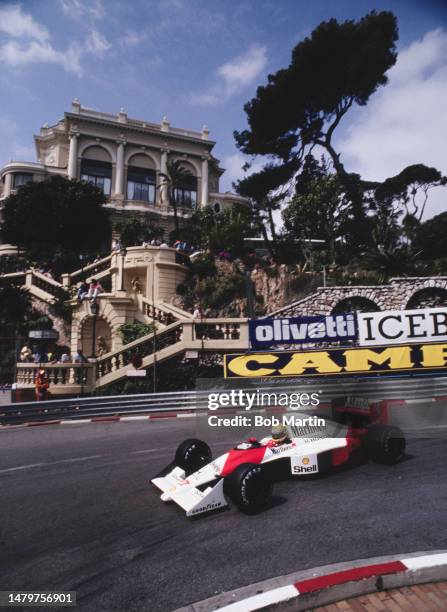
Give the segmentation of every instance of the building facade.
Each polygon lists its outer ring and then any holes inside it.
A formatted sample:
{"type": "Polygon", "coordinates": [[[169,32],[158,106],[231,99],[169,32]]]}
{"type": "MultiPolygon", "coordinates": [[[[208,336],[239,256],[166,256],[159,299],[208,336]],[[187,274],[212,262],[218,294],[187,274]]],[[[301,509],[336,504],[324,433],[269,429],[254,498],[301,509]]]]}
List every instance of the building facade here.
{"type": "Polygon", "coordinates": [[[179,215],[188,216],[194,209],[210,205],[218,212],[236,202],[247,202],[244,198],[230,192],[223,193],[219,192],[219,180],[224,171],[212,153],[215,143],[209,139],[209,130],[205,125],[201,132],[172,127],[165,117],[159,124],[129,118],[123,109],[116,115],[96,111],[82,107],[78,100],[73,100],[71,112],[66,112],[63,119],[51,126],[44,125],[34,138],[38,162],[10,161],[0,171],[0,202],[28,181],[40,181],[54,175],[58,175],[92,182],[103,190],[108,200],[107,207],[121,213],[129,211],[147,214],[149,218],[166,229],[172,227],[173,212],[169,202],[169,191],[163,177],[167,173],[168,161],[180,161],[182,167],[189,171],[190,177],[178,185],[175,194],[179,215]]]}

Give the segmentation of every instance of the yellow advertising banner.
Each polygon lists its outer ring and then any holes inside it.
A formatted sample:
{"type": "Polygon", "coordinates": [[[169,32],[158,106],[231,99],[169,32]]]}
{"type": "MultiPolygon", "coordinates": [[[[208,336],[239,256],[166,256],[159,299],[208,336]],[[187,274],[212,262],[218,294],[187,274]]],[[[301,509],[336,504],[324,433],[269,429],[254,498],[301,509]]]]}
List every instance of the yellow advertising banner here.
{"type": "Polygon", "coordinates": [[[447,343],[430,343],[392,346],[388,345],[363,348],[333,348],[304,351],[256,352],[241,354],[228,354],[224,356],[224,378],[265,377],[283,377],[345,375],[363,375],[394,374],[400,372],[412,372],[447,371],[447,343]]]}

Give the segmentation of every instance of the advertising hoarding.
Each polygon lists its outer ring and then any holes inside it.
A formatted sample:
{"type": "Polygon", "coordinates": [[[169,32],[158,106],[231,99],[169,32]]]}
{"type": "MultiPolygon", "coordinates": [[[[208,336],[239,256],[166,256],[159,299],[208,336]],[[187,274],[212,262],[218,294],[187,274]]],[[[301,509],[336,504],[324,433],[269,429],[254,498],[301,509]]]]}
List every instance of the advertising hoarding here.
{"type": "Polygon", "coordinates": [[[360,375],[365,376],[378,375],[390,375],[404,372],[413,373],[447,372],[447,343],[430,343],[424,344],[346,348],[339,348],[320,350],[289,351],[257,353],[231,354],[224,355],[224,378],[321,376],[360,375]]]}
{"type": "Polygon", "coordinates": [[[323,342],[337,342],[357,339],[356,320],[355,314],[338,314],[326,316],[306,316],[290,318],[268,318],[249,321],[249,337],[252,348],[264,348],[277,345],[323,342]]]}
{"type": "Polygon", "coordinates": [[[369,346],[387,344],[398,344],[419,343],[447,341],[447,308],[432,308],[430,309],[404,310],[392,310],[369,313],[357,313],[358,338],[360,346],[369,346]]]}

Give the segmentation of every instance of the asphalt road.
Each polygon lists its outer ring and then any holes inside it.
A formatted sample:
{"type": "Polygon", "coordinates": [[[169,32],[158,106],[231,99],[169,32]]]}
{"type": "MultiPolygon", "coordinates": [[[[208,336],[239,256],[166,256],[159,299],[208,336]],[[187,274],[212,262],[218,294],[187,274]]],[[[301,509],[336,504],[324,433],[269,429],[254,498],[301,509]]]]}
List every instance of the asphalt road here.
{"type": "MultiPolygon", "coordinates": [[[[148,483],[150,478],[172,459],[172,451],[183,438],[197,435],[195,419],[175,419],[156,422],[93,424],[28,428],[0,432],[0,590],[77,590],[78,611],[167,611],[198,600],[269,577],[324,564],[378,555],[447,548],[447,481],[446,477],[447,439],[410,440],[407,460],[392,468],[367,463],[325,478],[277,483],[271,506],[257,516],[246,517],[234,509],[191,521],[179,508],[161,503],[155,489],[148,483]]],[[[228,444],[215,434],[213,449],[219,455],[228,444]]]]}

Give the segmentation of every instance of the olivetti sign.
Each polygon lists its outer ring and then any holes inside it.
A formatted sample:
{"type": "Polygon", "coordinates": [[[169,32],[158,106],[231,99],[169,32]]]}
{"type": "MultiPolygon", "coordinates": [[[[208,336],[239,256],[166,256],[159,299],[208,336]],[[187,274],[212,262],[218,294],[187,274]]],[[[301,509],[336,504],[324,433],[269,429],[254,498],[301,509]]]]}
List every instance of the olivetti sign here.
{"type": "Polygon", "coordinates": [[[306,316],[290,318],[268,318],[249,321],[249,332],[251,347],[256,348],[268,347],[275,345],[348,341],[357,339],[356,320],[354,314],[339,314],[326,316],[306,316]]]}

